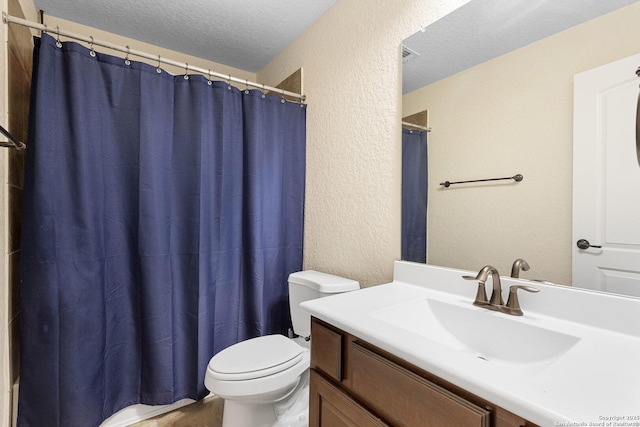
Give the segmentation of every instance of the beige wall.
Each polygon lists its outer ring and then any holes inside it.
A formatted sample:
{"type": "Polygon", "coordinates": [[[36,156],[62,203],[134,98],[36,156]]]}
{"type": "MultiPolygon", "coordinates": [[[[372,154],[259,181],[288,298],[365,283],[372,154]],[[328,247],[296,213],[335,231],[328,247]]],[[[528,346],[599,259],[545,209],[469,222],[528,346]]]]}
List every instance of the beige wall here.
{"type": "Polygon", "coordinates": [[[353,278],[366,286],[391,281],[393,261],[400,258],[400,141],[401,135],[400,42],[424,25],[430,23],[466,2],[461,0],[410,0],[391,2],[384,0],[340,0],[300,37],[258,73],[259,81],[273,85],[299,67],[304,68],[304,89],[308,97],[307,128],[307,181],[306,190],[304,268],[321,270],[353,278]]]}
{"type": "Polygon", "coordinates": [[[403,117],[428,108],[432,131],[429,137],[428,263],[475,270],[488,263],[493,264],[504,274],[508,274],[513,260],[518,257],[526,259],[533,269],[522,276],[569,284],[571,280],[572,218],[572,154],[573,74],[640,52],[640,3],[629,6],[405,95],[403,101],[403,117]],[[524,174],[524,180],[520,184],[441,189],[439,182],[515,175],[524,174]]]}

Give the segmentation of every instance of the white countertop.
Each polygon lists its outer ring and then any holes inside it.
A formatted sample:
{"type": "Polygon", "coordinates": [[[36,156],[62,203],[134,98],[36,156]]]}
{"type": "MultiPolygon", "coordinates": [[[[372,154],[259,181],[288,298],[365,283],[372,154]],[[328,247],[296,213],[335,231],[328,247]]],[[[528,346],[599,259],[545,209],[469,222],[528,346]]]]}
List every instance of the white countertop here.
{"type": "MultiPolygon", "coordinates": [[[[494,363],[479,359],[471,354],[430,339],[428,333],[398,326],[381,318],[378,313],[391,307],[426,298],[469,307],[473,310],[487,310],[472,305],[476,288],[475,283],[464,280],[461,276],[472,272],[405,262],[395,262],[394,282],[306,302],[300,306],[312,315],[397,356],[540,426],[580,425],[617,425],[640,426],[640,300],[601,293],[503,278],[503,291],[506,299],[509,285],[520,282],[541,289],[537,294],[519,293],[524,317],[510,316],[503,313],[489,312],[494,316],[507,316],[513,321],[579,337],[579,341],[561,356],[543,363],[494,363]]],[[[491,282],[487,281],[487,291],[490,295],[491,282]]]]}

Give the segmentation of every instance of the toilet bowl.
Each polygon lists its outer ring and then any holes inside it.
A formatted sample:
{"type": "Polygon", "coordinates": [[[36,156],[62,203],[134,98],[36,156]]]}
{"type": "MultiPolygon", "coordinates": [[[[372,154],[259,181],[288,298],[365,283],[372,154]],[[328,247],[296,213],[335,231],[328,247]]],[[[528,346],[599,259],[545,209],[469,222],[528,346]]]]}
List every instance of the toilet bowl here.
{"type": "MultiPolygon", "coordinates": [[[[309,351],[283,335],[268,335],[241,342],[222,351],[210,360],[205,378],[205,386],[211,391],[225,400],[223,426],[273,426],[277,421],[277,413],[274,402],[294,397],[302,397],[303,389],[306,385],[304,375],[308,371],[310,359],[309,351]]],[[[288,414],[294,418],[298,418],[301,423],[306,422],[306,415],[303,407],[299,414],[288,414]]]]}
{"type": "Polygon", "coordinates": [[[205,386],[214,394],[224,399],[223,427],[308,427],[308,389],[310,358],[309,342],[310,328],[310,316],[300,310],[298,306],[300,302],[337,293],[359,289],[359,283],[352,280],[315,271],[308,270],[290,274],[289,279],[290,307],[294,333],[303,336],[294,340],[281,335],[268,335],[247,340],[228,347],[212,357],[208,365],[205,377],[205,386]]]}

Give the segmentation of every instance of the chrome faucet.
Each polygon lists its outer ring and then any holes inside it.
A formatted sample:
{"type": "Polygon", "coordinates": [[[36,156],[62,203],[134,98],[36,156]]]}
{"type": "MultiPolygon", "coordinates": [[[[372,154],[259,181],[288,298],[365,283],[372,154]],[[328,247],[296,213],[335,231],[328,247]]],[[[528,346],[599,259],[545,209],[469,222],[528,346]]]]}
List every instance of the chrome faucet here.
{"type": "Polygon", "coordinates": [[[524,271],[528,271],[530,268],[529,264],[524,260],[522,259],[516,259],[513,264],[512,266],[511,273],[511,277],[514,278],[519,278],[519,274],[520,270],[524,271]]]}
{"type": "MultiPolygon", "coordinates": [[[[496,268],[490,265],[485,265],[478,273],[475,277],[471,276],[463,276],[464,279],[478,281],[478,290],[473,304],[479,306],[487,308],[491,310],[502,312],[507,314],[519,316],[523,315],[517,295],[518,288],[530,292],[539,292],[538,288],[522,285],[510,285],[509,296],[506,306],[502,297],[501,283],[499,273],[496,268]],[[490,301],[487,298],[485,284],[489,274],[492,276],[493,288],[490,301]]],[[[517,260],[515,262],[522,261],[527,267],[522,269],[525,271],[529,269],[528,264],[523,260],[517,260]]],[[[521,263],[517,264],[520,268],[521,263]]]]}

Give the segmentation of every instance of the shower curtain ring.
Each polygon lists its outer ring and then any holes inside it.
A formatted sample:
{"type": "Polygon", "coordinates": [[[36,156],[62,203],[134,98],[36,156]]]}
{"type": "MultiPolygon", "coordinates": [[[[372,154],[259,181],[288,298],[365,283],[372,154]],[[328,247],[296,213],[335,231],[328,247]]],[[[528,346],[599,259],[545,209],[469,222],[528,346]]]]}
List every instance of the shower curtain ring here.
{"type": "Polygon", "coordinates": [[[266,94],[265,85],[263,82],[262,87],[262,97],[263,99],[266,98],[266,94]]]}
{"type": "Polygon", "coordinates": [[[127,52],[125,57],[125,61],[124,62],[127,66],[131,64],[130,60],[129,59],[130,49],[128,45],[125,47],[127,48],[127,52]]]}
{"type": "Polygon", "coordinates": [[[212,70],[208,69],[208,76],[207,83],[210,87],[212,85],[211,76],[211,71],[212,70]]]}
{"type": "Polygon", "coordinates": [[[59,26],[56,26],[56,47],[61,48],[62,48],[62,43],[60,41],[60,37],[59,26]]]}
{"type": "Polygon", "coordinates": [[[158,64],[156,70],[158,74],[162,73],[161,64],[161,57],[162,56],[158,55],[158,64]]]}
{"type": "Polygon", "coordinates": [[[247,78],[245,81],[245,94],[249,94],[249,86],[247,78]]]}
{"type": "Polygon", "coordinates": [[[185,72],[184,79],[187,80],[189,79],[188,71],[189,71],[188,67],[188,63],[185,63],[185,72]]]}
{"type": "Polygon", "coordinates": [[[285,104],[284,103],[286,102],[285,97],[284,90],[285,89],[281,88],[282,95],[281,99],[281,103],[285,104]]]}
{"type": "Polygon", "coordinates": [[[96,53],[93,46],[94,42],[94,38],[91,36],[89,36],[91,40],[90,45],[90,55],[91,57],[95,57],[96,55],[96,53]]]}

